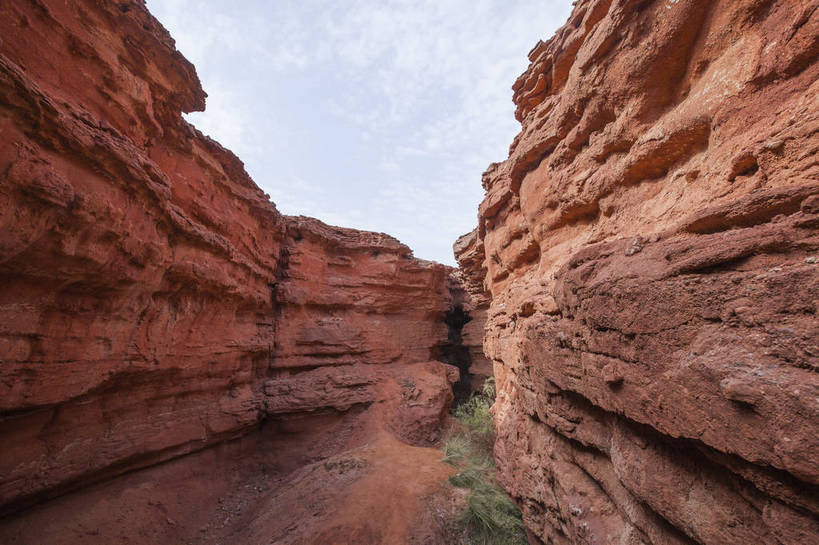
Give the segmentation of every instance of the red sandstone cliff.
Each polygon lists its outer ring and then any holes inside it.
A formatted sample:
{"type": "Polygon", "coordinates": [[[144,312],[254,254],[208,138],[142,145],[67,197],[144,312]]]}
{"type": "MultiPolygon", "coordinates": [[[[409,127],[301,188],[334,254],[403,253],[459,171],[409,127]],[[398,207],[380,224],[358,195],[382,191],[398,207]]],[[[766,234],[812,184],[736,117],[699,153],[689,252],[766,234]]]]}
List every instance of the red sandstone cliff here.
{"type": "Polygon", "coordinates": [[[555,544],[806,544],[819,542],[819,321],[819,2],[795,0],[580,0],[565,27],[530,52],[531,65],[512,87],[521,129],[505,162],[491,166],[485,175],[477,238],[459,258],[467,276],[491,294],[484,347],[494,364],[499,393],[494,412],[499,435],[495,448],[502,483],[520,502],[533,542],[555,544]]]}
{"type": "Polygon", "coordinates": [[[205,97],[193,70],[140,1],[0,3],[0,438],[0,510],[8,510],[139,467],[152,466],[0,522],[0,537],[11,542],[116,542],[137,537],[144,542],[259,542],[303,528],[304,536],[361,543],[400,538],[370,526],[343,528],[344,521],[371,519],[386,485],[404,510],[446,476],[429,450],[405,451],[391,434],[416,444],[435,440],[455,372],[434,360],[452,340],[443,316],[456,303],[472,310],[462,336],[477,366],[486,313],[485,347],[499,382],[496,455],[504,484],[521,503],[533,540],[548,543],[814,543],[819,539],[817,255],[819,248],[819,97],[819,10],[816,2],[742,0],[581,1],[556,37],[531,51],[532,64],[513,89],[523,128],[506,161],[487,170],[479,228],[455,243],[466,293],[451,298],[447,268],[412,258],[407,248],[388,236],[330,227],[312,219],[283,217],[248,177],[238,159],[182,121],[180,112],[202,109],[205,97]],[[263,422],[270,434],[248,434],[263,422]]]}
{"type": "MultiPolygon", "coordinates": [[[[192,66],[175,50],[172,39],[139,1],[106,2],[80,0],[69,2],[5,2],[0,5],[0,439],[0,512],[139,467],[149,466],[250,432],[263,420],[287,427],[287,421],[308,422],[303,415],[344,413],[379,406],[377,423],[408,442],[423,444],[437,439],[439,422],[452,398],[453,369],[433,360],[450,334],[444,318],[451,305],[447,267],[413,258],[408,248],[387,235],[329,227],[314,219],[283,217],[248,176],[237,158],[184,121],[180,113],[203,109],[205,96],[192,66]]],[[[340,441],[333,431],[304,446],[300,455],[318,455],[327,441],[340,441]]]]}
{"type": "Polygon", "coordinates": [[[492,362],[486,357],[483,348],[484,331],[487,311],[491,298],[484,285],[484,273],[482,267],[484,259],[483,246],[476,229],[471,232],[460,237],[453,245],[453,250],[460,269],[455,273],[456,281],[465,288],[464,306],[470,319],[462,328],[462,345],[468,349],[470,357],[470,374],[472,375],[473,389],[480,390],[480,386],[487,377],[493,376],[492,362]]]}

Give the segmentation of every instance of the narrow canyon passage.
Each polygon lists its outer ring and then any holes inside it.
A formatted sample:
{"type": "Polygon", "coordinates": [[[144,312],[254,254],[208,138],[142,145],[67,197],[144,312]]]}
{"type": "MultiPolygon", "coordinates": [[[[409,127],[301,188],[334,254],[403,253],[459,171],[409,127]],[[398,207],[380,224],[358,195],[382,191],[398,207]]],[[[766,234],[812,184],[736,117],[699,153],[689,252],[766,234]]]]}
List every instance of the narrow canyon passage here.
{"type": "Polygon", "coordinates": [[[176,51],[167,32],[139,2],[116,4],[80,0],[66,3],[0,5],[0,121],[1,229],[0,250],[0,438],[0,540],[4,543],[332,543],[399,543],[410,539],[425,508],[422,499],[444,484],[452,472],[438,448],[453,399],[452,385],[470,374],[458,332],[447,323],[467,301],[451,267],[414,258],[409,248],[388,235],[330,226],[312,218],[283,216],[251,180],[235,156],[185,122],[180,113],[203,108],[204,96],[193,67],[176,51]],[[443,352],[462,369],[441,361],[443,352]]]}
{"type": "Polygon", "coordinates": [[[816,545],[819,537],[819,0],[579,0],[565,26],[529,51],[529,67],[512,85],[515,116],[522,126],[506,160],[486,169],[476,228],[453,242],[458,268],[416,258],[409,247],[389,235],[329,225],[311,217],[283,215],[247,174],[239,158],[187,122],[181,114],[203,110],[206,96],[193,67],[176,49],[172,38],[140,1],[0,2],[0,544],[29,544],[466,544],[474,537],[463,523],[491,502],[518,540],[533,545],[816,545]]]}
{"type": "Polygon", "coordinates": [[[453,385],[454,399],[455,406],[465,401],[473,391],[473,383],[474,377],[471,371],[471,357],[468,349],[463,343],[463,328],[472,319],[461,305],[455,305],[453,309],[447,312],[444,320],[448,328],[447,342],[439,347],[438,359],[459,368],[459,380],[453,385]]]}

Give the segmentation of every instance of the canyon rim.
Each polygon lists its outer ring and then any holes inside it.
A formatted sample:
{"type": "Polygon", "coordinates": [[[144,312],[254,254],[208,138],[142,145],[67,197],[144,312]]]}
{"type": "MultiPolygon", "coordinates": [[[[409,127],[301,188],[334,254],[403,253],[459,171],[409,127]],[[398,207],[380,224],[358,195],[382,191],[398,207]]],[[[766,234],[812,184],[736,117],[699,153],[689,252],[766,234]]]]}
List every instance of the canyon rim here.
{"type": "Polygon", "coordinates": [[[0,512],[0,543],[45,543],[441,543],[429,513],[455,469],[441,462],[440,444],[452,406],[492,375],[496,382],[494,455],[500,483],[520,507],[531,545],[816,544],[819,531],[819,0],[579,0],[566,24],[529,53],[530,66],[512,86],[520,127],[506,161],[489,166],[475,230],[454,241],[458,269],[415,258],[409,248],[388,235],[330,226],[313,218],[282,215],[246,173],[239,159],[184,120],[181,113],[204,109],[205,96],[194,69],[141,1],[0,2],[0,512]]]}

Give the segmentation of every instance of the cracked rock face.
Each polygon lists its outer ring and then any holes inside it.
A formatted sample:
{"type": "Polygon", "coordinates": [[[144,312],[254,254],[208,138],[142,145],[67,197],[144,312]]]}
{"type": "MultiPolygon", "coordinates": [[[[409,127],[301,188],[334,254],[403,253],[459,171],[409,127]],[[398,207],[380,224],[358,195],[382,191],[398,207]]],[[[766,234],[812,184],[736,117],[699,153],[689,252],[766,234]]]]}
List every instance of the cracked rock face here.
{"type": "Polygon", "coordinates": [[[105,2],[79,0],[63,2],[0,2],[0,430],[0,513],[136,468],[152,465],[250,432],[265,418],[285,419],[296,414],[384,405],[384,424],[400,438],[419,445],[437,439],[438,425],[452,399],[453,369],[432,360],[449,334],[444,318],[451,305],[449,267],[413,258],[409,248],[387,235],[331,227],[311,218],[282,216],[232,154],[185,122],[180,113],[203,109],[205,96],[193,67],[175,50],[173,40],[140,1],[105,2]],[[400,384],[414,384],[404,400],[400,384]]]}
{"type": "Polygon", "coordinates": [[[484,285],[484,274],[481,267],[484,259],[484,249],[476,229],[460,237],[453,245],[454,254],[459,265],[459,270],[453,275],[464,289],[463,305],[469,314],[470,320],[464,326],[462,330],[462,345],[468,349],[470,358],[470,371],[472,375],[472,389],[478,391],[486,378],[493,376],[492,362],[485,354],[483,348],[484,329],[486,324],[486,314],[491,299],[484,285]]]}
{"type": "Polygon", "coordinates": [[[473,241],[455,244],[468,285],[489,293],[484,350],[493,363],[499,393],[494,412],[499,432],[495,450],[502,483],[521,505],[532,542],[554,544],[805,544],[819,542],[819,323],[817,319],[819,230],[819,1],[590,0],[577,2],[569,22],[530,52],[530,66],[512,87],[521,129],[505,162],[490,166],[482,179],[486,191],[473,241]]]}

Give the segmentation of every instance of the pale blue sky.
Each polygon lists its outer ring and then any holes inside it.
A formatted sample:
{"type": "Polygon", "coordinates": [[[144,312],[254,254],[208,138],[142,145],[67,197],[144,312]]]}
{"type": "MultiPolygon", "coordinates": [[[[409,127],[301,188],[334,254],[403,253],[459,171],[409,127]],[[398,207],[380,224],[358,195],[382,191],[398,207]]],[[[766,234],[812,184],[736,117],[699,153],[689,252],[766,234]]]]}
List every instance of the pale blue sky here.
{"type": "Polygon", "coordinates": [[[147,0],[148,7],[176,39],[178,49],[195,65],[208,97],[206,112],[187,115],[187,119],[242,158],[250,175],[284,213],[309,215],[335,225],[385,232],[411,246],[416,256],[454,265],[451,242],[476,225],[477,206],[483,195],[479,176],[490,162],[503,160],[520,125],[514,120],[511,85],[528,64],[527,53],[539,39],[546,39],[566,21],[572,4],[569,0],[499,0],[377,1],[147,0]]]}

